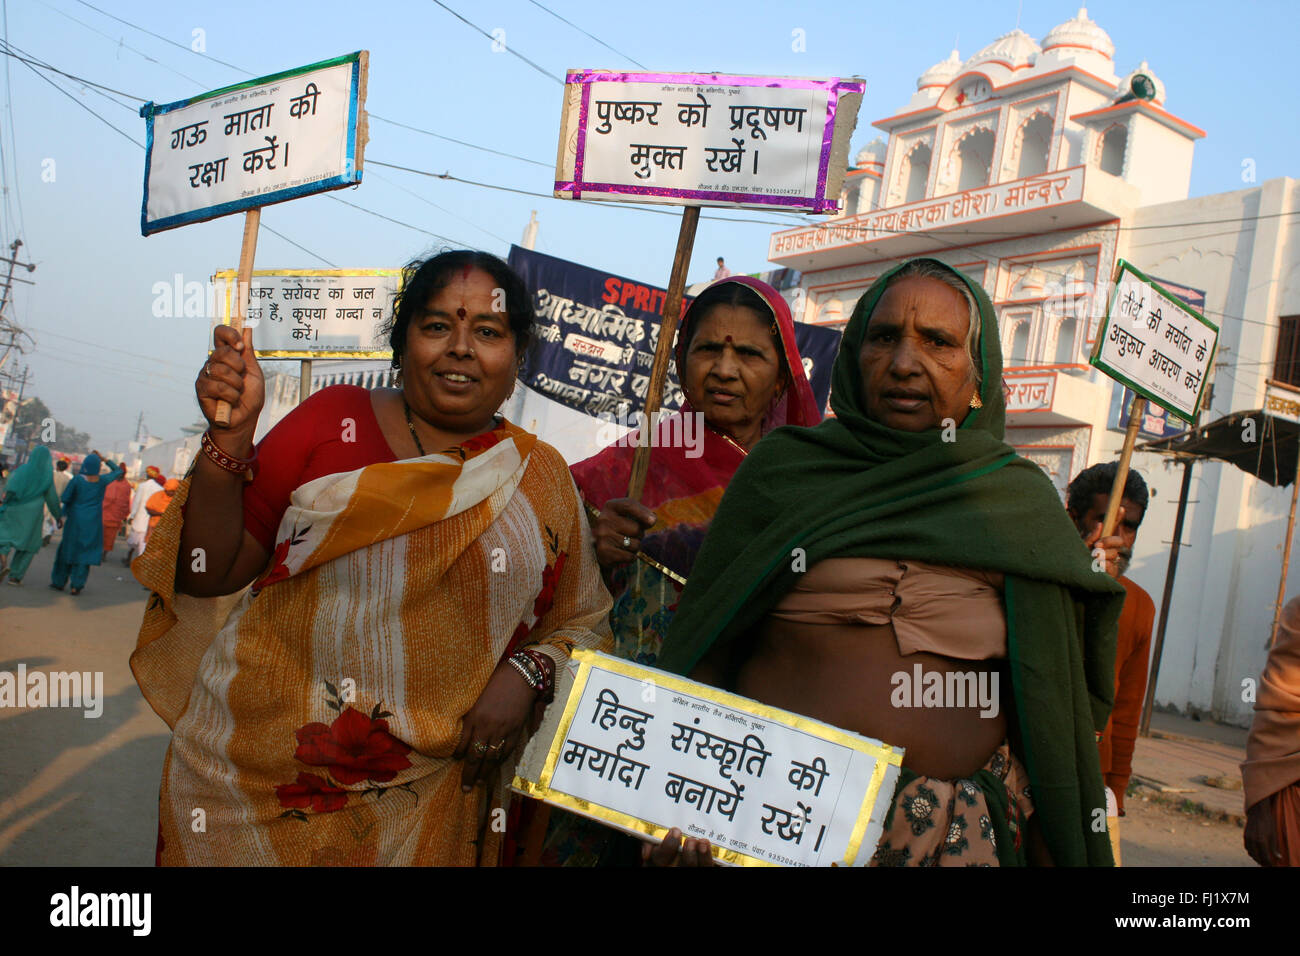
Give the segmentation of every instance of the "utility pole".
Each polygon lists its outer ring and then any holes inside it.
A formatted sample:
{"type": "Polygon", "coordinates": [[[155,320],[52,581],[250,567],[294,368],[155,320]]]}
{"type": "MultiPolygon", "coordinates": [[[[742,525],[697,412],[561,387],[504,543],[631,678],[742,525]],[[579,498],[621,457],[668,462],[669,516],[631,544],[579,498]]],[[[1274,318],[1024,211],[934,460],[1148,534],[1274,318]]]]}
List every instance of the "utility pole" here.
{"type": "MultiPolygon", "coordinates": [[[[22,240],[15,239],[10,248],[11,256],[0,260],[9,264],[3,290],[0,294],[0,332],[7,333],[9,338],[8,342],[4,344],[4,352],[0,356],[0,369],[3,367],[13,349],[18,347],[19,353],[23,351],[18,342],[18,337],[25,334],[17,325],[5,320],[4,313],[10,298],[10,291],[15,280],[13,273],[16,265],[23,265],[30,273],[36,269],[35,264],[18,262],[17,252],[22,245],[22,240]]],[[[17,279],[17,281],[26,282],[30,280],[17,279]]]]}
{"type": "Polygon", "coordinates": [[[9,300],[10,290],[14,280],[13,273],[15,265],[23,265],[29,273],[35,270],[35,264],[18,262],[17,253],[23,242],[16,238],[10,247],[11,257],[0,260],[8,263],[8,271],[5,282],[3,293],[0,293],[0,317],[3,316],[4,309],[9,300]]]}

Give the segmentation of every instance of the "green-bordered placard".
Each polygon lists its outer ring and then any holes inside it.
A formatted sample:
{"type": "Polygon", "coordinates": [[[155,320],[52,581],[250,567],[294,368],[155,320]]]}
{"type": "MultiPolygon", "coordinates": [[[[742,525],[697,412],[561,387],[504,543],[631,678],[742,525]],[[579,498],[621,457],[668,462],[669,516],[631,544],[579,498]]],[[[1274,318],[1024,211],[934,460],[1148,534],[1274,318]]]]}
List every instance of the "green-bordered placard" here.
{"type": "Polygon", "coordinates": [[[1172,414],[1194,422],[1200,408],[1217,347],[1218,327],[1128,262],[1119,259],[1105,317],[1089,361],[1095,367],[1172,414]]]}

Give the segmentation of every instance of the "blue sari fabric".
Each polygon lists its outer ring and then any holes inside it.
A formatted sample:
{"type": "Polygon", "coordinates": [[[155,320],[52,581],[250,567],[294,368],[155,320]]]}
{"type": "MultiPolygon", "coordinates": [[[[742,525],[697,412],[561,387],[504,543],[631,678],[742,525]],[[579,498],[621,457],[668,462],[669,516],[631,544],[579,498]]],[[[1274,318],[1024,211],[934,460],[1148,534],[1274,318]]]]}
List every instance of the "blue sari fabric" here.
{"type": "Polygon", "coordinates": [[[101,476],[97,482],[89,482],[86,477],[99,474],[100,460],[98,456],[90,455],[83,462],[81,472],[66,487],[62,496],[65,519],[62,539],[57,552],[57,559],[67,565],[79,565],[96,566],[100,564],[103,550],[102,501],[107,487],[125,473],[121,464],[113,471],[101,476]]]}

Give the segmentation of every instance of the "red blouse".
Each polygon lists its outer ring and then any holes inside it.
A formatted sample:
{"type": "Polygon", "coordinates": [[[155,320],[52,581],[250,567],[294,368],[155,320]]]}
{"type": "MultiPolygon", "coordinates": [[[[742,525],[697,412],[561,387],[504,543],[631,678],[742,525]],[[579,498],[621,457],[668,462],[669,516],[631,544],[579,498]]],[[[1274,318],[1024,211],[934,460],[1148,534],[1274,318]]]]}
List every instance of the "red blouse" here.
{"type": "Polygon", "coordinates": [[[255,478],[243,490],[244,526],[268,551],[274,550],[276,532],[295,488],[319,477],[352,471],[380,462],[397,461],[376,419],[368,390],[356,385],[333,385],[311,395],[276,424],[258,444],[255,478]]]}

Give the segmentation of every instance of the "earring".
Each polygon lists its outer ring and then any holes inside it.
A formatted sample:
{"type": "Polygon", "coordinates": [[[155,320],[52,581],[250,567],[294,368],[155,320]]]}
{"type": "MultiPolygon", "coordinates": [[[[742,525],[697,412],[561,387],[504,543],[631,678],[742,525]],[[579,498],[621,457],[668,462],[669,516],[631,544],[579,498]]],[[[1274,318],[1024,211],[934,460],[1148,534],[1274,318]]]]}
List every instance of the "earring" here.
{"type": "Polygon", "coordinates": [[[972,409],[979,409],[983,407],[983,404],[979,396],[978,392],[973,393],[968,406],[972,409]]]}

